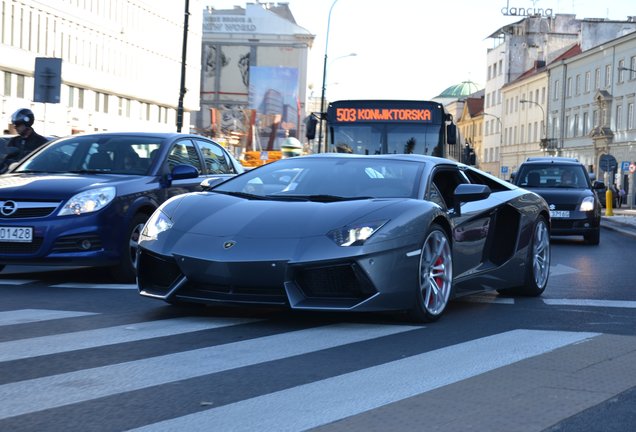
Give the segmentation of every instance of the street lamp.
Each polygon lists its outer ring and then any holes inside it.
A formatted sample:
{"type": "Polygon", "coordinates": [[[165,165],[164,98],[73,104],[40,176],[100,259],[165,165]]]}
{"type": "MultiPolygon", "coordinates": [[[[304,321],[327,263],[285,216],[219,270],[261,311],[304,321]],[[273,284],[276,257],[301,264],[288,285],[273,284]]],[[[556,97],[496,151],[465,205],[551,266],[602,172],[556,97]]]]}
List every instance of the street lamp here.
{"type": "Polygon", "coordinates": [[[548,123],[545,111],[542,105],[535,101],[522,99],[518,102],[523,103],[529,103],[533,104],[537,106],[541,109],[545,125],[543,133],[546,145],[545,146],[546,149],[548,146],[547,133],[548,123]]]}
{"type": "Polygon", "coordinates": [[[318,153],[321,153],[322,138],[324,115],[325,110],[324,105],[325,101],[326,79],[327,66],[328,52],[328,46],[330,26],[331,14],[334,7],[338,0],[334,0],[329,10],[327,26],[326,35],[325,49],[323,69],[322,88],[321,98],[320,105],[320,121],[319,125],[318,146],[318,153]]]}
{"type": "Polygon", "coordinates": [[[499,130],[500,140],[500,147],[502,143],[503,130],[503,126],[500,117],[497,116],[489,113],[484,112],[483,115],[494,117],[498,122],[500,131],[499,130]]]}

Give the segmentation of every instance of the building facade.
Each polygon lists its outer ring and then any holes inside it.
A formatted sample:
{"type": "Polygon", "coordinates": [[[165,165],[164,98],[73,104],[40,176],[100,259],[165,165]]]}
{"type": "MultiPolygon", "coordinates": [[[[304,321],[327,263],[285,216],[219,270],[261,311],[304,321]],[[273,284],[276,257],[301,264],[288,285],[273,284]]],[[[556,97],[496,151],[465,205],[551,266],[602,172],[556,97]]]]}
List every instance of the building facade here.
{"type": "MultiPolygon", "coordinates": [[[[41,133],[60,136],[74,133],[111,130],[150,130],[175,131],[181,86],[184,27],[184,6],[182,2],[159,0],[152,2],[140,0],[53,0],[45,2],[33,0],[0,0],[0,121],[11,134],[10,115],[19,108],[30,108],[36,116],[35,128],[41,133]],[[34,102],[34,73],[36,58],[58,58],[62,61],[59,103],[34,102]]],[[[190,124],[189,112],[199,111],[200,60],[202,9],[200,0],[190,0],[185,77],[188,90],[183,98],[184,124],[186,132],[190,124]]]]}
{"type": "MultiPolygon", "coordinates": [[[[573,14],[557,14],[553,16],[536,15],[526,17],[519,21],[499,29],[490,36],[495,44],[487,53],[487,79],[485,89],[484,111],[492,115],[484,119],[483,169],[504,178],[507,165],[502,165],[501,148],[506,140],[504,134],[508,134],[508,143],[517,136],[517,144],[521,143],[521,125],[508,125],[506,132],[503,120],[505,113],[503,90],[505,85],[517,79],[523,74],[534,67],[536,60],[548,64],[553,61],[567,49],[575,44],[579,44],[582,50],[601,44],[636,30],[636,20],[630,19],[626,21],[613,21],[602,19],[591,19],[577,20],[573,14]]],[[[527,123],[524,123],[524,141],[527,141],[527,123]]],[[[539,106],[528,102],[524,110],[533,105],[538,110],[539,106]]],[[[548,107],[542,106],[546,118],[548,107]]],[[[531,120],[531,129],[534,129],[535,120],[531,120]]]]}
{"type": "Polygon", "coordinates": [[[206,9],[203,15],[202,60],[201,90],[200,95],[201,109],[196,118],[195,124],[199,133],[210,135],[244,150],[276,150],[287,137],[302,138],[304,121],[306,114],[305,102],[306,98],[308,53],[315,36],[296,24],[287,3],[248,3],[245,8],[239,7],[229,10],[206,9]]]}
{"type": "Polygon", "coordinates": [[[635,111],[636,97],[636,31],[623,36],[600,44],[572,57],[556,62],[548,67],[550,95],[549,100],[549,128],[555,140],[558,154],[577,158],[587,165],[590,170],[597,173],[598,179],[625,185],[630,162],[636,161],[636,115],[635,111]]]}

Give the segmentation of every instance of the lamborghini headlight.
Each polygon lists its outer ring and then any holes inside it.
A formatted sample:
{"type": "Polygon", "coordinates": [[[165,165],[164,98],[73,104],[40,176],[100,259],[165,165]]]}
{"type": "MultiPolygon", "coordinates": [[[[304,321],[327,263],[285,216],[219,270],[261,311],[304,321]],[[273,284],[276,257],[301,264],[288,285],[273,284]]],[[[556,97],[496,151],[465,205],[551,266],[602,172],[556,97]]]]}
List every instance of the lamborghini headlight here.
{"type": "Polygon", "coordinates": [[[59,216],[72,215],[79,215],[100,210],[110,203],[116,197],[116,191],[114,187],[103,187],[82,192],[75,195],[65,204],[58,214],[59,216]]]}
{"type": "Polygon", "coordinates": [[[585,197],[582,202],[580,206],[580,211],[584,212],[587,211],[592,211],[594,208],[594,198],[592,197],[585,197]]]}
{"type": "Polygon", "coordinates": [[[326,235],[339,246],[361,246],[388,221],[376,221],[374,222],[363,223],[345,226],[331,231],[326,235]]]}
{"type": "Polygon", "coordinates": [[[141,240],[156,240],[158,235],[163,232],[168,230],[172,227],[173,223],[171,219],[161,210],[156,210],[151,216],[146,223],[142,231],[141,236],[141,240]]]}

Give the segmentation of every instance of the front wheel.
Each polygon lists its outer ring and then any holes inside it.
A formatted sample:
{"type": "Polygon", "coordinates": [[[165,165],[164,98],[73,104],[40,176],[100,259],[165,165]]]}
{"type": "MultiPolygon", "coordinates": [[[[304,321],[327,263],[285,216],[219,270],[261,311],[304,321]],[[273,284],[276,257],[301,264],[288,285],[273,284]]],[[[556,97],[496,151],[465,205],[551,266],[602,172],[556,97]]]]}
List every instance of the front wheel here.
{"type": "Polygon", "coordinates": [[[138,244],[141,233],[148,216],[144,214],[137,214],[132,220],[129,225],[125,239],[120,251],[120,262],[112,268],[112,275],[117,282],[126,283],[135,282],[136,276],[137,256],[138,244]]]}
{"type": "Polygon", "coordinates": [[[418,322],[431,322],[440,318],[447,306],[451,296],[453,279],[451,246],[446,233],[441,226],[434,224],[430,228],[422,247],[418,269],[418,280],[415,304],[410,313],[411,318],[418,322]]]}

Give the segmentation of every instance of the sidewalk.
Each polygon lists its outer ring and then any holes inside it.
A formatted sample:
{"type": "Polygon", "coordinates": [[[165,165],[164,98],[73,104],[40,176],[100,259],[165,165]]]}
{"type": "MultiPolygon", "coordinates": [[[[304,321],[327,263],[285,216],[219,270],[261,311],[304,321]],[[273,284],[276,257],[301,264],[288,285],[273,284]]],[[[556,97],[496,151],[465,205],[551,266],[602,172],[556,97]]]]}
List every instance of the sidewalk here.
{"type": "Polygon", "coordinates": [[[636,238],[636,206],[631,209],[627,206],[620,207],[622,208],[613,209],[613,216],[606,216],[606,209],[602,209],[601,227],[613,230],[634,238],[636,238]]]}

